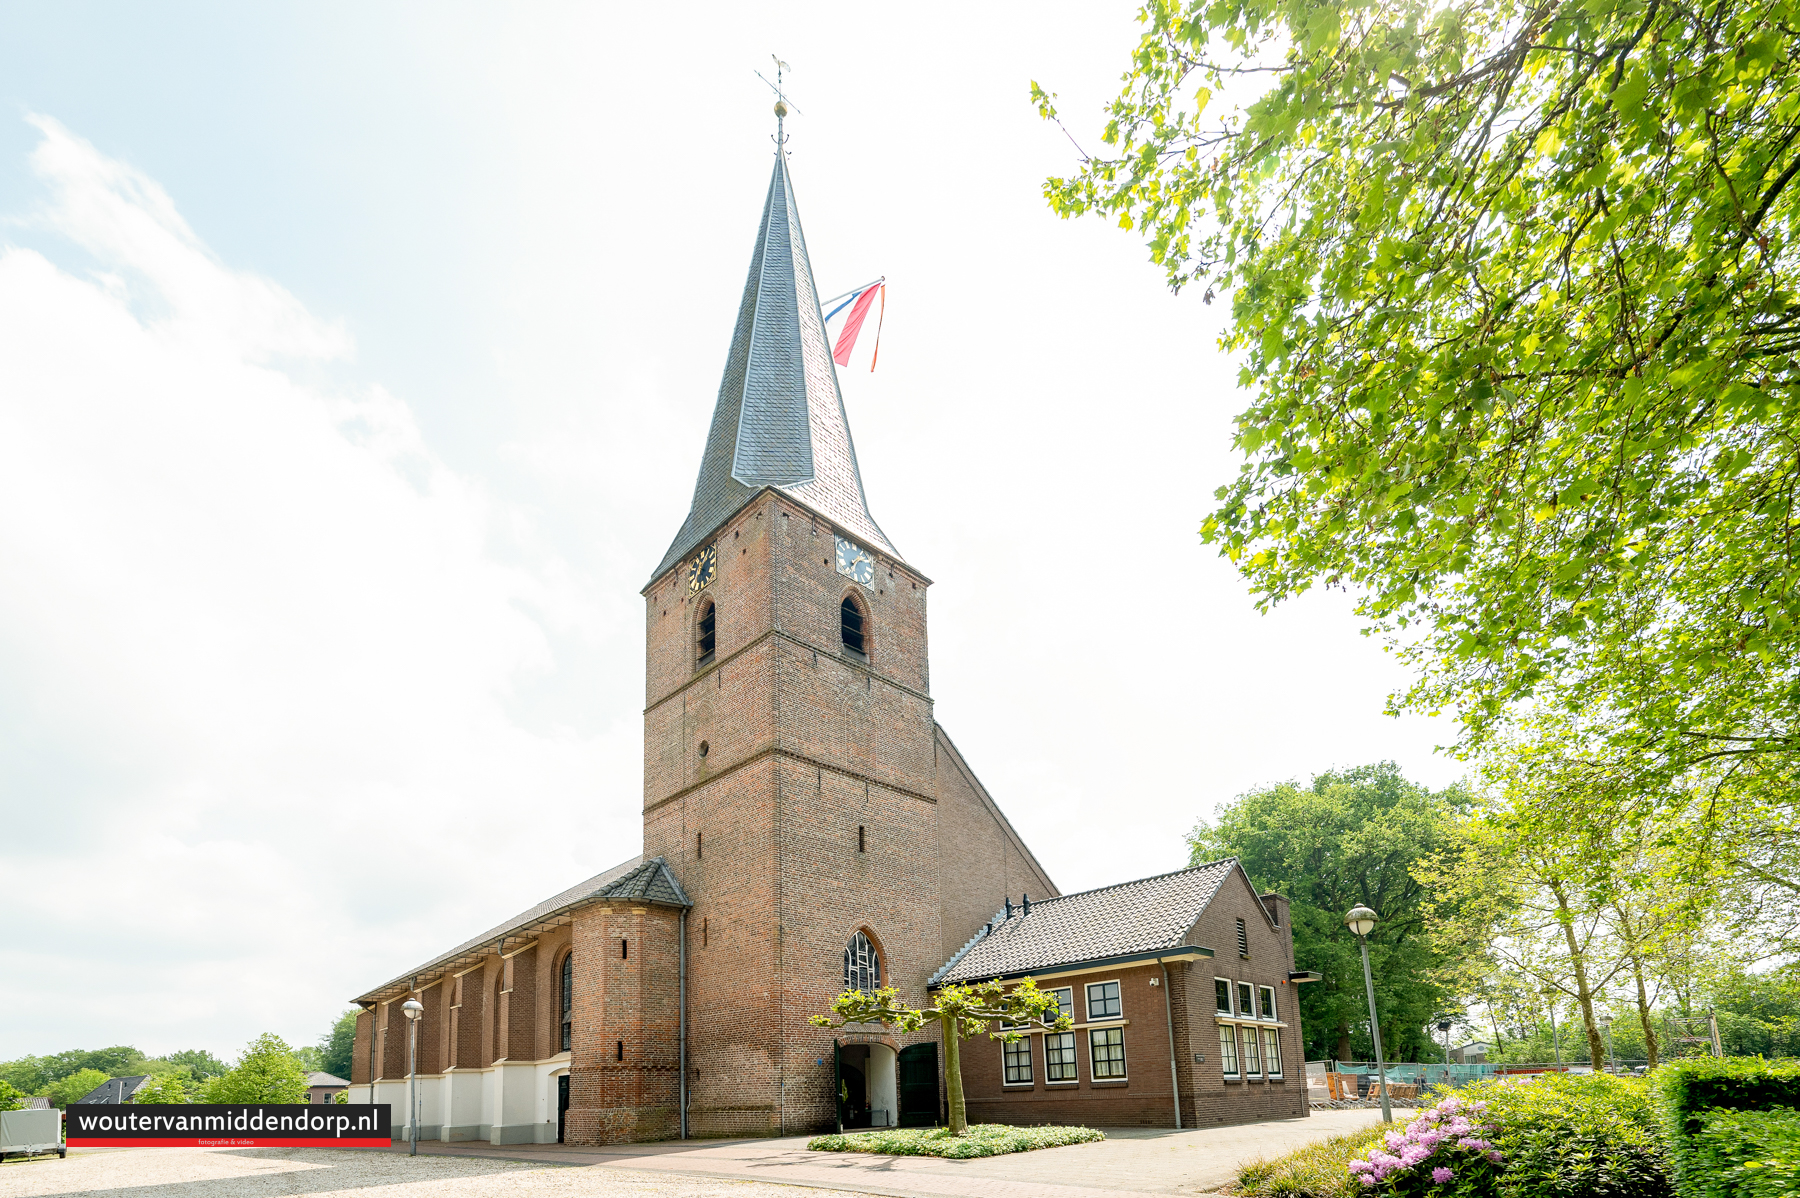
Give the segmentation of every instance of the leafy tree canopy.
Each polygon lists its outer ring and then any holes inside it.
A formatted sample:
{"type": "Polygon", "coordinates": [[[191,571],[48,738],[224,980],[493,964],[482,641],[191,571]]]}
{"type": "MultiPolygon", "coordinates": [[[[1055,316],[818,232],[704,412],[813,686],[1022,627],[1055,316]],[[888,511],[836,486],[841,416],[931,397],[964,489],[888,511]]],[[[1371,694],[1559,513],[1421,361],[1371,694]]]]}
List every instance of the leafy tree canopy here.
{"type": "MultiPolygon", "coordinates": [[[[207,1051],[198,1049],[173,1052],[147,1063],[153,1065],[163,1061],[173,1068],[185,1068],[195,1081],[203,1081],[225,1074],[230,1067],[207,1051]]],[[[163,1072],[158,1069],[152,1069],[148,1072],[163,1072]]]]}
{"type": "Polygon", "coordinates": [[[1236,855],[1257,887],[1288,896],[1297,967],[1321,972],[1324,980],[1299,987],[1308,1056],[1372,1060],[1372,1042],[1366,1033],[1367,1003],[1357,938],[1344,926],[1344,914],[1359,903],[1372,907],[1382,918],[1369,940],[1379,1013],[1389,1060],[1440,1060],[1427,1026],[1451,1001],[1433,974],[1438,959],[1424,932],[1424,889],[1412,875],[1413,865],[1439,850],[1446,840],[1448,818],[1468,803],[1460,787],[1435,794],[1403,778],[1396,764],[1387,762],[1316,775],[1306,788],[1287,782],[1245,794],[1220,811],[1214,824],[1201,823],[1188,836],[1193,864],[1236,855]]]}
{"type": "Polygon", "coordinates": [[[0,1080],[0,1111],[7,1111],[21,1109],[25,1106],[26,1095],[7,1082],[0,1080]]]}
{"type": "Polygon", "coordinates": [[[352,1077],[357,1009],[351,1008],[340,1015],[322,1041],[320,1047],[322,1051],[320,1070],[346,1080],[352,1077]]]}
{"type": "MultiPolygon", "coordinates": [[[[1709,754],[1783,753],[1800,745],[1800,554],[1794,498],[1800,484],[1796,219],[1800,219],[1800,15],[1793,0],[1696,7],[1657,0],[1150,0],[1139,13],[1145,29],[1107,118],[1104,152],[1045,189],[1061,214],[1100,213],[1142,232],[1171,283],[1230,292],[1233,319],[1223,347],[1242,355],[1242,383],[1256,394],[1236,433],[1246,461],[1202,526],[1269,605],[1320,583],[1356,590],[1363,614],[1419,668],[1415,686],[1394,704],[1457,709],[1475,741],[1522,698],[1623,715],[1621,740],[1679,764],[1709,754]],[[1248,106],[1214,117],[1222,91],[1264,88],[1248,106]]],[[[1053,97],[1033,85],[1041,112],[1054,118],[1053,97]]]]}
{"type": "Polygon", "coordinates": [[[190,1102],[190,1088],[184,1072],[155,1075],[135,1092],[132,1098],[132,1104],[180,1104],[190,1102]]]}
{"type": "Polygon", "coordinates": [[[62,1108],[86,1095],[112,1078],[112,1073],[85,1067],[44,1086],[40,1094],[49,1098],[53,1106],[62,1108]]]}
{"type": "Polygon", "coordinates": [[[211,1080],[203,1090],[203,1101],[211,1103],[304,1103],[308,1092],[305,1073],[286,1042],[273,1033],[264,1033],[251,1042],[231,1070],[211,1080]]]}

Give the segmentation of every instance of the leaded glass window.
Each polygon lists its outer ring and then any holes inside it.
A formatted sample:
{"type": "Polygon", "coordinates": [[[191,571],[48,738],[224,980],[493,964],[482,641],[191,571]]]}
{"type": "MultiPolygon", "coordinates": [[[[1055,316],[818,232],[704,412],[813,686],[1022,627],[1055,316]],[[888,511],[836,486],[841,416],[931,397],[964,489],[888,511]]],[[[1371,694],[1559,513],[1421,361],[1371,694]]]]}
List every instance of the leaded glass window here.
{"type": "Polygon", "coordinates": [[[572,986],[573,982],[572,963],[572,952],[563,957],[560,982],[560,1011],[561,1051],[570,1051],[572,1046],[572,986]]]}
{"type": "Polygon", "coordinates": [[[881,987],[881,968],[878,954],[865,934],[859,931],[850,941],[844,952],[844,986],[846,990],[859,990],[869,994],[881,987]]]}
{"type": "Polygon", "coordinates": [[[1077,1056],[1074,1032],[1048,1033],[1044,1035],[1047,1077],[1047,1082],[1073,1082],[1077,1080],[1077,1056]]]}
{"type": "Polygon", "coordinates": [[[1097,1080],[1121,1079],[1126,1077],[1126,1066],[1122,1028],[1090,1029],[1090,1040],[1092,1079],[1097,1080]]]}

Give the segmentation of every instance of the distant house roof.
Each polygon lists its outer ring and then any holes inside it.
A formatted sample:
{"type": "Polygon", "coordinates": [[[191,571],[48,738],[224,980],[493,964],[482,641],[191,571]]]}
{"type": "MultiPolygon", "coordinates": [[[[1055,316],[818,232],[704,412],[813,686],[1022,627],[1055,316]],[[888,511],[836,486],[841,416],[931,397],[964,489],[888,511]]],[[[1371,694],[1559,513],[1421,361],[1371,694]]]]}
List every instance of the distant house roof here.
{"type": "Polygon", "coordinates": [[[433,976],[462,959],[480,957],[499,939],[567,921],[566,913],[576,907],[603,901],[644,902],[690,908],[692,904],[662,857],[645,860],[640,854],[548,899],[352,1001],[373,1001],[388,993],[409,989],[412,978],[433,976]]]}
{"type": "Polygon", "coordinates": [[[319,1072],[310,1072],[308,1076],[307,1083],[309,1087],[348,1087],[351,1083],[343,1079],[327,1073],[319,1072]]]}
{"type": "Polygon", "coordinates": [[[86,1095],[76,1100],[76,1104],[124,1104],[150,1079],[148,1075],[135,1075],[112,1079],[96,1087],[86,1095]]]}
{"type": "Polygon", "coordinates": [[[1022,906],[1000,912],[929,980],[929,985],[1019,976],[1052,968],[1141,956],[1177,949],[1232,871],[1241,867],[1234,857],[1175,872],[1030,903],[1029,915],[1022,906]]]}
{"type": "Polygon", "coordinates": [[[30,1096],[22,1099],[25,1105],[22,1109],[33,1110],[50,1108],[51,1104],[50,1098],[46,1096],[30,1096]]]}

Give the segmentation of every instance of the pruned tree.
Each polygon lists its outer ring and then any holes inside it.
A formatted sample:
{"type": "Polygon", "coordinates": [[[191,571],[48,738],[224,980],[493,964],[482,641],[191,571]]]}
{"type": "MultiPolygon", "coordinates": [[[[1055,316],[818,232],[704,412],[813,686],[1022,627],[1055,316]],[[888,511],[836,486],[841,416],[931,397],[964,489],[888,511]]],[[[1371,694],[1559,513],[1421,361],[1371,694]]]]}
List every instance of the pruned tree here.
{"type": "Polygon", "coordinates": [[[871,992],[847,988],[832,1002],[832,1014],[811,1017],[813,1025],[833,1030],[856,1024],[879,1024],[904,1034],[914,1032],[933,1022],[940,1024],[945,1053],[950,1132],[959,1136],[967,1131],[966,1105],[960,1068],[960,1041],[985,1033],[995,1040],[1014,1043],[1034,1031],[1066,1032],[1073,1025],[1067,1015],[1061,1014],[1057,998],[1028,979],[1011,986],[998,981],[945,985],[934,992],[935,1005],[917,1008],[905,1006],[894,987],[881,987],[871,992]]]}

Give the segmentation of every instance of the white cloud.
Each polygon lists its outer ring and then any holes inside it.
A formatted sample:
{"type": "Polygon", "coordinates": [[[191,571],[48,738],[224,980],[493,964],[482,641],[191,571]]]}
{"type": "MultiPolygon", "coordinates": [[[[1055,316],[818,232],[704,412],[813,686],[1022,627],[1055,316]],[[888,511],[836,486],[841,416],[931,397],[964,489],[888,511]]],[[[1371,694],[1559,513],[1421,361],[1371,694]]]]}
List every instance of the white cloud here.
{"type": "Polygon", "coordinates": [[[519,693],[559,669],[549,635],[580,642],[596,635],[576,579],[536,544],[530,521],[433,456],[404,402],[375,386],[320,383],[352,349],[349,336],[272,282],[222,265],[186,224],[163,189],[46,118],[32,118],[43,137],[31,160],[49,198],[30,224],[92,257],[84,272],[31,249],[0,246],[0,749],[0,863],[13,939],[0,981],[0,1056],[121,1038],[153,1051],[193,1044],[230,1051],[264,1028],[308,1038],[343,999],[427,950],[637,849],[634,793],[601,793],[636,779],[637,720],[589,734],[525,726],[512,712],[519,693]]]}

